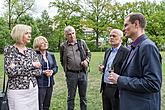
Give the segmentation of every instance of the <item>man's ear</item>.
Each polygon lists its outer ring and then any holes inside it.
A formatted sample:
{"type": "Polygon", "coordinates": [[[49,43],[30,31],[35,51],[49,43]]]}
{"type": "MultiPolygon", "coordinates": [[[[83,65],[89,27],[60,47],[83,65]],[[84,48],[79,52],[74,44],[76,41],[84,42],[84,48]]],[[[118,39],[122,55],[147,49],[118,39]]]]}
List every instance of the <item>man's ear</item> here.
{"type": "Polygon", "coordinates": [[[139,27],[140,23],[139,20],[135,20],[134,25],[135,23],[135,27],[139,27]]]}

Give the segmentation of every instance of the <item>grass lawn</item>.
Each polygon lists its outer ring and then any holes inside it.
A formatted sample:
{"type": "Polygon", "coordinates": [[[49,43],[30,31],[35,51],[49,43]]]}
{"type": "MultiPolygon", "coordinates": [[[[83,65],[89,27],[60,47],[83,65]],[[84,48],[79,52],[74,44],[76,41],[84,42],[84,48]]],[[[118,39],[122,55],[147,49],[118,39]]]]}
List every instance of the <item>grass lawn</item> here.
{"type": "MultiPolygon", "coordinates": [[[[102,61],[104,54],[105,53],[99,52],[93,52],[92,55],[92,57],[90,65],[90,71],[88,74],[88,89],[87,93],[88,103],[88,110],[102,110],[102,107],[101,94],[99,93],[100,89],[101,75],[99,71],[98,70],[98,66],[102,61]]],[[[59,53],[55,53],[56,59],[59,66],[59,71],[55,76],[55,84],[53,93],[51,106],[51,110],[66,110],[67,95],[67,91],[65,79],[65,75],[60,64],[59,59],[59,53]]],[[[162,94],[162,105],[161,103],[162,109],[160,110],[165,110],[165,89],[164,85],[165,71],[165,52],[161,52],[163,60],[163,77],[162,94]]],[[[0,88],[2,88],[3,70],[3,55],[0,55],[0,63],[1,61],[0,69],[1,73],[0,74],[0,88]]],[[[80,110],[79,107],[79,98],[77,93],[75,101],[75,110],[80,110]]]]}

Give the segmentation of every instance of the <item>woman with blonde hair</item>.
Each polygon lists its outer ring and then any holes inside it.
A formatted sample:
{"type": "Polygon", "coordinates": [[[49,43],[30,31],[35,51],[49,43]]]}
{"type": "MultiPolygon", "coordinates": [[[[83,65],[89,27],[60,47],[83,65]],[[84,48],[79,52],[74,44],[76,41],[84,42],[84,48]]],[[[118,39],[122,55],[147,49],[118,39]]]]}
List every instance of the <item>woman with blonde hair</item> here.
{"type": "Polygon", "coordinates": [[[11,34],[12,39],[15,41],[15,44],[7,46],[4,49],[4,64],[5,70],[8,76],[8,88],[7,92],[9,107],[10,110],[37,110],[39,109],[38,104],[38,90],[37,81],[36,77],[40,75],[41,73],[41,65],[39,61],[38,63],[38,58],[36,52],[34,51],[30,48],[26,47],[26,43],[27,44],[30,42],[31,38],[31,27],[27,25],[22,24],[18,24],[12,29],[11,34]]]}
{"type": "Polygon", "coordinates": [[[39,90],[39,110],[49,110],[52,94],[54,82],[54,80],[53,76],[57,73],[58,69],[58,65],[57,67],[56,60],[54,54],[49,52],[48,50],[47,52],[48,46],[48,42],[46,38],[42,36],[39,36],[35,38],[33,43],[33,47],[36,51],[37,55],[38,53],[39,60],[42,66],[42,75],[37,78],[39,90]]]}

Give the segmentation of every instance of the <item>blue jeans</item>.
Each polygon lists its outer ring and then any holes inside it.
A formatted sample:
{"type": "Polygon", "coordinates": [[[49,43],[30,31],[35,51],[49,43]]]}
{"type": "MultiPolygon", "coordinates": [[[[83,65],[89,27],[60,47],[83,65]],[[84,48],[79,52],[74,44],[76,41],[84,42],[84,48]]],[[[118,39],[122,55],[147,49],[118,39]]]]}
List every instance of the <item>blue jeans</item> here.
{"type": "Polygon", "coordinates": [[[87,86],[87,73],[83,72],[78,73],[72,72],[67,72],[66,75],[66,79],[68,91],[67,103],[68,109],[66,110],[74,110],[74,102],[76,94],[76,90],[78,86],[78,91],[80,98],[80,110],[87,110],[87,100],[86,96],[87,86]]]}

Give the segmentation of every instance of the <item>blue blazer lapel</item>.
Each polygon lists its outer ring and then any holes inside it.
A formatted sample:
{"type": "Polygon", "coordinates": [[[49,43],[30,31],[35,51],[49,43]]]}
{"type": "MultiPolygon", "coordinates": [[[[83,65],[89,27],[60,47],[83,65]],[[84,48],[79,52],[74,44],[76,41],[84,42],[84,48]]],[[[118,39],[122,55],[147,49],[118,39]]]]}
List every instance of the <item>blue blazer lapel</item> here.
{"type": "Polygon", "coordinates": [[[148,38],[147,37],[145,34],[143,36],[145,37],[142,37],[141,42],[140,40],[139,45],[138,43],[134,51],[133,52],[132,54],[131,52],[131,57],[129,53],[126,58],[126,59],[123,64],[121,68],[120,74],[124,73],[123,72],[127,67],[133,58],[135,54],[139,48],[141,43],[148,38]]]}
{"type": "Polygon", "coordinates": [[[127,67],[133,58],[139,47],[138,45],[137,48],[135,48],[132,52],[132,54],[130,49],[130,51],[122,65],[120,73],[121,75],[123,72],[127,67]],[[130,56],[130,54],[131,54],[131,55],[130,56]]]}
{"type": "Polygon", "coordinates": [[[121,67],[120,74],[122,75],[123,72],[126,66],[127,60],[129,57],[129,53],[126,58],[121,67]]]}
{"type": "Polygon", "coordinates": [[[130,54],[128,59],[125,63],[125,67],[124,65],[125,69],[124,67],[125,70],[133,58],[139,47],[135,48],[130,54]]]}

